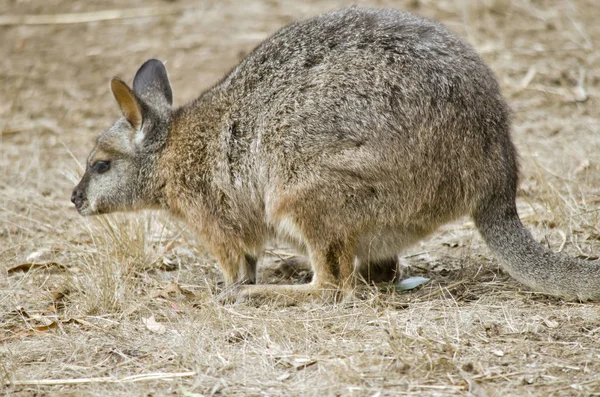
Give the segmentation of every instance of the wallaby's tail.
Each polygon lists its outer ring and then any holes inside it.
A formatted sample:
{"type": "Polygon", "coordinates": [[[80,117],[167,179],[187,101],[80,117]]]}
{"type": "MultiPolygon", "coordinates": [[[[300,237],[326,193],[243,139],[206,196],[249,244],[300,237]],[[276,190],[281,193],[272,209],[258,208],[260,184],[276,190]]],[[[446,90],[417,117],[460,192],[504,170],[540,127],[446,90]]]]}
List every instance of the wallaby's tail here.
{"type": "Polygon", "coordinates": [[[568,299],[589,300],[600,300],[600,261],[589,261],[579,260],[554,253],[535,241],[530,233],[522,224],[518,216],[514,200],[499,196],[495,196],[484,205],[480,206],[473,215],[476,225],[487,244],[500,260],[503,266],[512,277],[535,290],[568,299]]]}

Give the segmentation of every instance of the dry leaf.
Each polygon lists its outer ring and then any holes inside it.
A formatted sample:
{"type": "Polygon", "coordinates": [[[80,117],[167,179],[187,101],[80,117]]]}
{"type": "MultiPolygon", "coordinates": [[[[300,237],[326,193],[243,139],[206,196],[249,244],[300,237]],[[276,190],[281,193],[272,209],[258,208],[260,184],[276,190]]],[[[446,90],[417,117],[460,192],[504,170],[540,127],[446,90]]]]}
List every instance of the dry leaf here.
{"type": "Polygon", "coordinates": [[[54,302],[59,301],[65,298],[69,295],[71,291],[66,287],[65,288],[64,286],[59,289],[53,292],[52,295],[52,299],[54,302]]]}
{"type": "Polygon", "coordinates": [[[47,259],[48,255],[52,252],[48,249],[41,249],[43,250],[36,251],[29,254],[25,259],[28,262],[36,263],[40,263],[47,262],[47,259]]]}
{"type": "Polygon", "coordinates": [[[579,165],[573,170],[573,174],[576,175],[589,168],[591,163],[590,163],[589,159],[584,159],[586,160],[581,161],[579,165]]]}
{"type": "Polygon", "coordinates": [[[163,324],[159,323],[156,321],[154,316],[150,316],[149,318],[143,318],[142,320],[146,327],[146,328],[155,333],[159,334],[163,334],[166,332],[166,328],[163,324]]]}
{"type": "Polygon", "coordinates": [[[537,321],[542,322],[546,327],[551,328],[556,328],[560,325],[559,324],[557,321],[537,315],[536,315],[531,318],[531,319],[537,321]]]}
{"type": "Polygon", "coordinates": [[[56,321],[56,317],[54,316],[50,317],[38,314],[32,313],[34,314],[30,314],[29,318],[36,321],[44,326],[50,325],[56,321]]]}
{"type": "Polygon", "coordinates": [[[304,369],[317,363],[317,360],[311,359],[305,356],[284,356],[279,358],[279,363],[286,367],[291,367],[298,371],[304,369]]]}
{"type": "Polygon", "coordinates": [[[178,262],[169,258],[165,257],[163,257],[162,264],[159,268],[160,270],[167,271],[172,271],[177,270],[178,266],[178,262]]]}
{"type": "Polygon", "coordinates": [[[21,330],[9,335],[6,334],[6,333],[1,336],[3,337],[0,337],[0,343],[10,340],[14,339],[18,339],[26,337],[35,335],[37,331],[29,330],[21,330]]]}
{"type": "Polygon", "coordinates": [[[67,297],[71,292],[67,287],[63,286],[51,293],[52,300],[47,310],[49,311],[62,310],[65,308],[65,302],[67,297]]]}
{"type": "Polygon", "coordinates": [[[30,316],[28,312],[23,308],[25,307],[17,307],[16,309],[8,313],[9,315],[18,317],[29,318],[30,316]]]}
{"type": "Polygon", "coordinates": [[[152,293],[152,296],[155,298],[162,297],[160,298],[168,299],[172,297],[183,296],[194,296],[193,292],[180,287],[177,283],[171,282],[165,286],[160,288],[152,293]]]}
{"type": "Polygon", "coordinates": [[[168,294],[172,294],[176,295],[181,294],[183,293],[181,289],[177,283],[173,282],[171,282],[164,287],[164,292],[166,292],[168,294]]]}
{"type": "Polygon", "coordinates": [[[226,341],[230,343],[235,343],[242,342],[248,340],[249,334],[247,331],[243,330],[233,330],[226,336],[226,341]]]}
{"type": "Polygon", "coordinates": [[[47,269],[45,268],[56,267],[61,270],[67,269],[64,265],[54,262],[47,263],[23,263],[8,269],[6,273],[10,274],[18,272],[27,272],[33,269],[42,268],[47,269]]]}
{"type": "Polygon", "coordinates": [[[185,397],[205,397],[205,395],[198,393],[191,392],[186,389],[182,386],[181,385],[180,392],[181,390],[181,395],[185,397]]]}
{"type": "Polygon", "coordinates": [[[493,354],[499,357],[502,357],[506,354],[501,350],[492,350],[492,354],[493,354]]]}
{"type": "Polygon", "coordinates": [[[293,357],[289,359],[289,363],[297,370],[299,370],[304,369],[317,363],[317,360],[311,359],[307,357],[306,357],[296,356],[298,357],[293,357]]]}
{"type": "Polygon", "coordinates": [[[581,86],[578,86],[573,89],[573,98],[575,102],[583,102],[587,101],[588,97],[585,87],[581,86]]]}
{"type": "Polygon", "coordinates": [[[61,321],[61,324],[76,324],[89,328],[98,328],[98,326],[96,326],[88,321],[76,318],[69,318],[71,319],[61,321]]]}
{"type": "Polygon", "coordinates": [[[284,350],[278,344],[273,344],[266,349],[266,353],[275,358],[279,364],[285,367],[291,367],[297,370],[301,370],[317,363],[317,360],[312,359],[306,356],[296,354],[288,350],[284,350]]]}
{"type": "Polygon", "coordinates": [[[57,319],[56,316],[46,316],[42,314],[32,313],[26,312],[24,308],[20,307],[7,314],[11,317],[15,317],[15,319],[20,319],[19,324],[23,324],[24,321],[28,329],[15,330],[19,327],[14,326],[10,327],[10,334],[6,332],[0,336],[0,342],[7,340],[39,335],[51,329],[57,328],[59,325],[76,324],[89,328],[95,327],[94,325],[84,320],[74,318],[70,318],[62,320],[57,319]]]}
{"type": "Polygon", "coordinates": [[[33,328],[32,326],[33,330],[40,332],[44,332],[50,329],[57,328],[59,323],[58,321],[54,321],[46,325],[34,327],[33,328]]]}

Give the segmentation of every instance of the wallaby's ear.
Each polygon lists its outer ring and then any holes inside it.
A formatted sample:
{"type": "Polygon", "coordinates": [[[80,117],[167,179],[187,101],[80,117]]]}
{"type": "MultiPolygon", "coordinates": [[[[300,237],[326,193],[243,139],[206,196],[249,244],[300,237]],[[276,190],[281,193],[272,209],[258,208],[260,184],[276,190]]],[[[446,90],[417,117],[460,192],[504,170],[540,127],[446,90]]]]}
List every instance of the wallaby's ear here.
{"type": "Polygon", "coordinates": [[[136,73],[133,82],[133,91],[142,99],[149,104],[159,109],[166,107],[170,108],[172,105],[172,92],[166,69],[164,65],[161,61],[154,59],[150,59],[143,64],[136,73]]]}
{"type": "Polygon", "coordinates": [[[116,77],[111,80],[111,89],[116,100],[121,110],[123,115],[136,130],[140,130],[142,123],[142,109],[133,91],[129,88],[125,82],[116,77]]]}

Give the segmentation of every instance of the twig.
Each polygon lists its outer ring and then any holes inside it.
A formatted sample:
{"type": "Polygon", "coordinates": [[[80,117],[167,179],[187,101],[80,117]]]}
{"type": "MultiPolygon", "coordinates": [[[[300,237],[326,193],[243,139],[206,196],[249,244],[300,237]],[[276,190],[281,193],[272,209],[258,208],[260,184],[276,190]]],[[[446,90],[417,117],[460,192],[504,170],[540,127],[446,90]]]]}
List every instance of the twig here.
{"type": "Polygon", "coordinates": [[[562,231],[558,230],[558,232],[561,236],[562,238],[562,242],[559,248],[556,252],[559,253],[563,250],[567,241],[567,237],[565,233],[562,231]]]}
{"type": "Polygon", "coordinates": [[[286,252],[281,251],[277,251],[273,249],[268,249],[263,252],[267,254],[274,256],[283,261],[287,261],[287,260],[298,256],[297,254],[286,252]]]}
{"type": "Polygon", "coordinates": [[[487,391],[466,372],[459,368],[458,369],[459,373],[468,384],[468,390],[470,394],[476,397],[488,397],[489,395],[487,391]]]}
{"type": "Polygon", "coordinates": [[[4,15],[0,16],[0,26],[27,25],[43,25],[72,24],[124,19],[146,17],[153,17],[165,15],[175,14],[183,11],[185,7],[177,6],[164,6],[160,7],[149,7],[126,9],[120,9],[104,10],[91,12],[71,13],[36,15],[32,14],[20,15],[4,15]]]}
{"type": "Polygon", "coordinates": [[[470,280],[464,279],[450,284],[446,286],[444,286],[438,285],[443,288],[440,288],[434,291],[425,290],[419,295],[418,296],[419,298],[428,297],[428,298],[435,297],[442,294],[443,289],[444,290],[448,291],[454,288],[466,283],[470,280]]]}
{"type": "Polygon", "coordinates": [[[41,385],[56,385],[79,384],[104,383],[123,383],[154,380],[178,378],[195,376],[197,374],[194,370],[189,372],[169,373],[165,373],[159,372],[135,375],[120,378],[110,377],[77,378],[67,379],[56,379],[22,380],[8,381],[4,384],[8,386],[13,385],[19,385],[23,386],[28,385],[34,386],[41,385]]]}
{"type": "Polygon", "coordinates": [[[492,380],[500,378],[505,378],[505,379],[512,376],[518,376],[523,375],[531,373],[527,371],[515,371],[517,372],[512,372],[504,374],[498,374],[494,375],[484,374],[476,375],[472,376],[473,379],[480,380],[492,380]]]}

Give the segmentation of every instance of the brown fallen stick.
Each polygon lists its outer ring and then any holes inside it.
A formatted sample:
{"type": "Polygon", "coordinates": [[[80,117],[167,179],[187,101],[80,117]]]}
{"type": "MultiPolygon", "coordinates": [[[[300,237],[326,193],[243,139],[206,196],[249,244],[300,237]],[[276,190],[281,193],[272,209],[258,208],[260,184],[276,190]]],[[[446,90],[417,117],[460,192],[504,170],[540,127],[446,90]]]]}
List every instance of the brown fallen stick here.
{"type": "Polygon", "coordinates": [[[177,6],[165,6],[161,7],[149,7],[126,9],[117,9],[88,12],[74,13],[51,14],[33,15],[35,14],[19,15],[0,15],[0,26],[27,25],[41,25],[72,24],[124,19],[146,17],[152,17],[175,14],[183,11],[187,7],[177,6]]]}
{"type": "Polygon", "coordinates": [[[7,381],[5,386],[25,386],[48,385],[86,384],[95,383],[120,383],[168,379],[194,376],[198,373],[192,371],[187,372],[171,373],[165,373],[159,372],[135,375],[118,378],[108,376],[104,377],[79,378],[63,379],[48,379],[7,381]]]}

